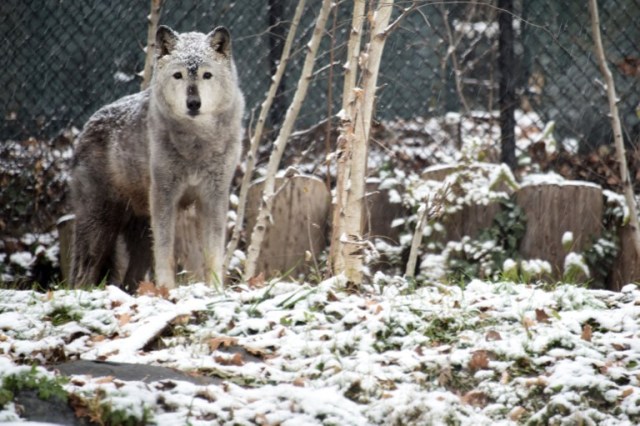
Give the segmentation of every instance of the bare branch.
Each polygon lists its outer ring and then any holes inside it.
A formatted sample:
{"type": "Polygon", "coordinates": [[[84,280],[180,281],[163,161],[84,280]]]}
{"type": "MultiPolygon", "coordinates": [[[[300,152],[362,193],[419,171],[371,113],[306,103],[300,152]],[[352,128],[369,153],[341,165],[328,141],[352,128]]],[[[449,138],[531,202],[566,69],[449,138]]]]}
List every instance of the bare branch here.
{"type": "Polygon", "coordinates": [[[281,81],[290,56],[291,49],[304,8],[306,0],[299,0],[285,42],[279,62],[266,98],[262,105],[255,131],[251,139],[249,151],[247,157],[246,169],[244,174],[240,192],[236,218],[236,224],[226,250],[224,262],[223,271],[227,271],[233,254],[237,247],[243,226],[245,213],[247,196],[250,185],[255,163],[257,152],[261,139],[267,117],[281,81]]]}
{"type": "Polygon", "coordinates": [[[148,29],[145,62],[144,68],[142,74],[141,90],[145,90],[149,86],[152,75],[154,57],[155,55],[155,41],[161,9],[164,0],[151,0],[150,9],[150,13],[148,17],[148,29]]]}
{"type": "Polygon", "coordinates": [[[599,66],[604,79],[609,106],[615,147],[618,160],[625,199],[629,210],[630,220],[629,224],[633,232],[633,238],[636,256],[640,258],[640,228],[638,223],[637,206],[635,201],[633,188],[628,171],[626,159],[622,128],[617,105],[618,100],[616,92],[614,79],[606,61],[606,57],[602,41],[600,29],[600,24],[597,0],[589,0],[589,7],[595,51],[599,66]]]}
{"type": "Polygon", "coordinates": [[[323,0],[311,39],[307,45],[308,49],[296,91],[292,100],[277,138],[274,144],[267,168],[267,173],[263,189],[263,198],[255,225],[252,232],[250,245],[248,249],[244,277],[247,280],[255,275],[258,260],[266,231],[274,200],[275,176],[287,143],[292,132],[294,124],[299,112],[306,94],[313,71],[315,59],[320,42],[324,34],[324,30],[329,13],[333,5],[332,0],[323,0]]]}

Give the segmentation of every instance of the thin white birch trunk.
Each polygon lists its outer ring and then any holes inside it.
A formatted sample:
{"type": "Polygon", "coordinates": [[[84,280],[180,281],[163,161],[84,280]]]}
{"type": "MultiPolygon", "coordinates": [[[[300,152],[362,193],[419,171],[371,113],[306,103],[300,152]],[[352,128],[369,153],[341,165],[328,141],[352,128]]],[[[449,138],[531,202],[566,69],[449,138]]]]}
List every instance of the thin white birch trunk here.
{"type": "Polygon", "coordinates": [[[330,255],[332,271],[344,271],[344,259],[339,244],[340,237],[344,232],[344,209],[347,193],[343,189],[345,177],[348,173],[347,169],[350,164],[347,160],[351,155],[350,150],[351,144],[347,143],[348,136],[353,134],[353,127],[352,123],[355,103],[354,90],[356,84],[363,24],[365,16],[366,0],[354,0],[351,30],[347,49],[342,98],[342,109],[340,113],[341,126],[336,153],[337,164],[336,191],[334,201],[330,255]]]}
{"type": "Polygon", "coordinates": [[[606,57],[601,37],[597,0],[589,0],[589,6],[594,44],[595,44],[595,54],[602,74],[604,79],[610,111],[613,134],[617,157],[619,163],[624,195],[629,210],[630,218],[629,224],[633,232],[633,238],[636,256],[640,257],[640,228],[638,223],[637,208],[634,196],[634,193],[629,174],[626,160],[622,128],[617,105],[618,99],[616,93],[614,80],[611,72],[606,62],[606,57]]]}
{"type": "Polygon", "coordinates": [[[305,6],[306,0],[299,0],[298,4],[296,8],[275,74],[272,78],[272,82],[265,100],[262,104],[259,117],[250,144],[250,148],[247,156],[246,167],[241,187],[236,215],[236,223],[231,237],[226,250],[223,268],[223,272],[227,272],[233,254],[237,247],[243,225],[246,207],[247,196],[251,181],[255,164],[255,160],[262,136],[268,113],[271,107],[286,68],[297,29],[305,6]]]}
{"type": "Polygon", "coordinates": [[[351,161],[350,174],[344,177],[343,188],[338,188],[337,191],[347,191],[347,197],[344,209],[344,232],[340,235],[339,248],[344,258],[344,272],[348,280],[358,286],[362,282],[363,256],[361,252],[362,245],[362,220],[364,209],[365,185],[368,143],[374,104],[377,81],[383,51],[388,33],[386,31],[392,11],[393,0],[380,0],[376,9],[372,16],[372,22],[368,47],[360,58],[362,70],[362,83],[361,94],[356,92],[353,141],[353,149],[350,157],[345,161],[351,161]]]}
{"type": "Polygon", "coordinates": [[[267,168],[267,173],[264,184],[262,200],[256,223],[252,232],[250,245],[248,249],[244,275],[245,281],[255,275],[257,262],[260,254],[263,239],[270,222],[270,218],[274,199],[275,175],[279,166],[282,156],[308,88],[309,83],[313,75],[313,69],[316,55],[324,30],[329,13],[333,4],[332,0],[323,0],[322,4],[311,39],[307,46],[308,50],[295,94],[288,110],[272,151],[267,168]]]}
{"type": "Polygon", "coordinates": [[[155,56],[155,47],[156,34],[162,6],[164,0],[151,0],[150,7],[150,13],[148,16],[148,29],[145,63],[142,75],[141,90],[145,90],[149,85],[152,76],[154,56],[155,56]]]}

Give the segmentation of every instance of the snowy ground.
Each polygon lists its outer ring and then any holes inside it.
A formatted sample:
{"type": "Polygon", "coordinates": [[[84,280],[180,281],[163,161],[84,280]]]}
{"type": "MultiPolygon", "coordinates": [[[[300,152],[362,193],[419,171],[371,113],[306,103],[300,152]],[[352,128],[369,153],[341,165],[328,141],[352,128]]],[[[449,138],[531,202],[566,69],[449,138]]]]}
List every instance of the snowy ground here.
{"type": "MultiPolygon", "coordinates": [[[[437,285],[413,288],[402,279],[377,276],[377,283],[358,294],[348,292],[338,278],[314,286],[283,282],[264,283],[260,288],[237,287],[222,294],[198,284],[181,287],[165,298],[151,294],[132,297],[113,287],[90,291],[60,290],[44,294],[30,291],[0,290],[0,374],[4,379],[29,369],[33,362],[43,366],[34,374],[49,379],[56,378],[51,366],[56,361],[75,358],[159,365],[223,379],[220,385],[200,386],[181,381],[127,382],[109,377],[74,376],[62,385],[77,413],[88,417],[116,413],[143,424],[176,425],[235,424],[288,425],[324,424],[328,425],[551,424],[633,425],[640,421],[640,290],[629,284],[620,294],[560,285],[551,290],[522,284],[473,281],[464,288],[437,285]]],[[[17,421],[19,408],[8,401],[0,411],[0,421],[17,421]]]]}

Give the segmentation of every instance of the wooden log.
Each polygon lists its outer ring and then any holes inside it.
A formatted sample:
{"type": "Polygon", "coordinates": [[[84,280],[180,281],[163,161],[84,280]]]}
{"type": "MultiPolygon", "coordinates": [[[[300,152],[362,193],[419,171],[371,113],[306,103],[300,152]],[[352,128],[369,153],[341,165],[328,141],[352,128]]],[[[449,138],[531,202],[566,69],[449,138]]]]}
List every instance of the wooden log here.
{"type": "Polygon", "coordinates": [[[600,234],[602,225],[603,201],[602,187],[592,183],[579,181],[567,181],[559,184],[551,183],[534,184],[522,186],[516,193],[516,202],[524,211],[527,218],[527,225],[525,235],[520,245],[520,254],[527,259],[540,259],[548,261],[552,268],[552,274],[557,279],[562,278],[566,253],[562,243],[562,238],[565,232],[571,232],[573,236],[573,245],[571,251],[580,252],[589,247],[600,234]]]}
{"type": "MultiPolygon", "coordinates": [[[[256,274],[263,272],[267,278],[293,270],[293,276],[315,269],[314,259],[317,260],[320,254],[326,247],[326,233],[331,203],[330,194],[322,180],[312,176],[298,175],[288,178],[276,178],[275,189],[280,188],[287,179],[289,180],[274,200],[271,223],[266,232],[256,270],[256,274]],[[308,251],[313,258],[306,262],[305,255],[308,251]]],[[[262,195],[263,179],[253,183],[248,192],[246,213],[247,225],[245,229],[252,230],[255,224],[262,195]]]]}
{"type": "MultiPolygon", "coordinates": [[[[449,214],[445,214],[440,221],[445,228],[444,241],[460,241],[465,235],[473,238],[477,237],[482,230],[492,226],[494,218],[501,208],[499,203],[495,202],[487,205],[466,205],[459,211],[449,214]]],[[[427,180],[444,181],[450,174],[466,169],[470,169],[487,177],[501,166],[497,164],[489,163],[474,163],[472,164],[440,165],[430,167],[424,170],[421,176],[423,180],[427,180]]],[[[513,191],[511,188],[505,184],[501,184],[496,190],[503,191],[510,195],[513,191]]]]}
{"type": "Polygon", "coordinates": [[[367,183],[367,195],[366,199],[363,232],[369,239],[378,238],[382,239],[388,244],[399,245],[401,227],[392,227],[392,222],[396,219],[407,216],[408,213],[401,203],[392,203],[389,198],[390,194],[390,190],[384,189],[379,189],[379,182],[371,181],[367,183]]]}

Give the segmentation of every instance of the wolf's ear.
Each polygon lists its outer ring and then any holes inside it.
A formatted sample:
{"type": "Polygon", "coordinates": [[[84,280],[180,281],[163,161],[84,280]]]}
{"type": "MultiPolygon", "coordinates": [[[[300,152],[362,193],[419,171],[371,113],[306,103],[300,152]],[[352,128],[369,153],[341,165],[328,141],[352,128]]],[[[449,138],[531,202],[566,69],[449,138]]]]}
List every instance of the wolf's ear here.
{"type": "Polygon", "coordinates": [[[170,28],[162,25],[158,27],[156,34],[156,48],[158,57],[161,57],[170,54],[177,44],[178,34],[170,28]]]}
{"type": "Polygon", "coordinates": [[[224,27],[220,26],[215,28],[214,30],[207,35],[208,40],[211,46],[215,51],[224,55],[229,56],[231,52],[231,36],[229,31],[224,27]]]}

